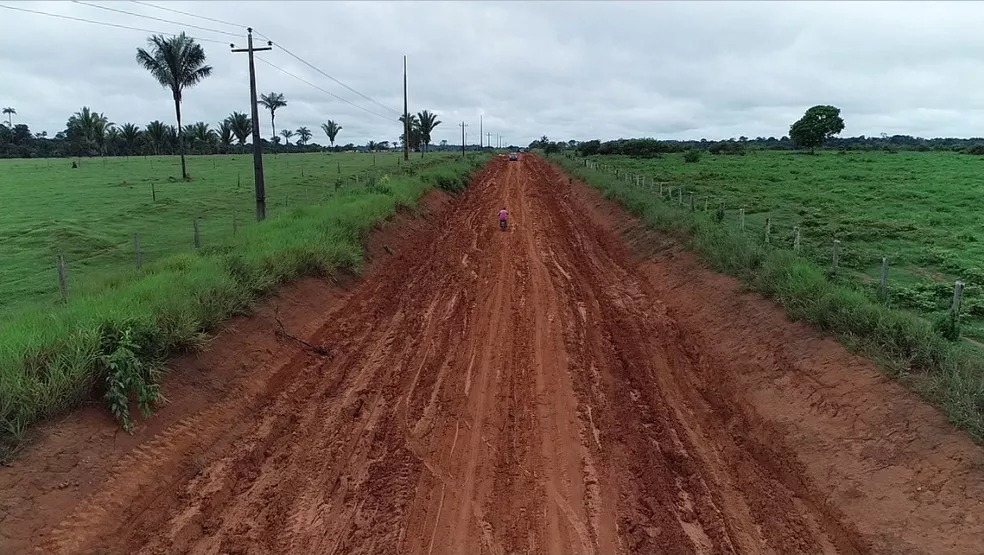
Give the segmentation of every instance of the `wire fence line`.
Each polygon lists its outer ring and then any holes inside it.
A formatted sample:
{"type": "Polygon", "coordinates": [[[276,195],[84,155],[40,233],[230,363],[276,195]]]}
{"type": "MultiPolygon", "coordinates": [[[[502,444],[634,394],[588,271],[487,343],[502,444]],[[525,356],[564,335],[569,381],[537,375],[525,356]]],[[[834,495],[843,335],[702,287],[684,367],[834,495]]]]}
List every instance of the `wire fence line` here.
{"type": "MultiPolygon", "coordinates": [[[[759,244],[761,248],[787,250],[812,261],[824,268],[832,279],[846,278],[851,269],[844,267],[845,255],[863,257],[864,255],[846,250],[846,245],[835,236],[813,242],[820,247],[809,248],[805,241],[803,225],[778,226],[770,212],[762,212],[753,222],[744,206],[730,206],[708,194],[701,195],[695,190],[642,173],[629,171],[614,165],[565,153],[565,158],[588,169],[600,172],[629,186],[643,189],[678,210],[703,213],[738,233],[759,244]]],[[[876,279],[855,271],[853,277],[880,302],[888,304],[891,300],[890,278],[891,270],[891,257],[881,256],[866,265],[879,267],[876,279]]],[[[959,321],[961,314],[966,308],[964,294],[968,284],[963,280],[958,279],[953,282],[952,295],[947,312],[954,325],[959,321]]]]}

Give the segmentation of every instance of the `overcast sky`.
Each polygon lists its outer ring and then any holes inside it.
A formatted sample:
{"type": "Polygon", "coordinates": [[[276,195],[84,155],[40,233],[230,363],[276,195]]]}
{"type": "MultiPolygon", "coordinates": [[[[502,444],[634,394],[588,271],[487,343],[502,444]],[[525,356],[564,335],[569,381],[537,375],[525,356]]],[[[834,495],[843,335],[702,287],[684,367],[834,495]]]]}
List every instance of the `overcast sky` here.
{"type": "MultiPolygon", "coordinates": [[[[679,139],[782,136],[807,107],[820,103],[840,106],[846,125],[843,135],[909,134],[923,136],[984,136],[984,3],[631,2],[149,2],[213,18],[250,25],[310,63],[385,106],[364,99],[275,48],[261,57],[384,118],[353,107],[262,63],[257,63],[258,90],[284,92],[289,104],[277,112],[277,129],[308,126],[324,144],[319,124],[331,118],[343,125],[340,142],[396,141],[402,129],[396,119],[402,110],[402,55],[409,56],[410,111],[430,109],[443,121],[432,138],[460,144],[459,122],[465,119],[470,142],[476,142],[481,113],[486,129],[520,145],[544,134],[555,140],[648,136],[679,139]]],[[[15,121],[52,134],[63,129],[68,116],[85,105],[104,113],[114,122],[174,121],[171,97],[134,60],[136,48],[145,44],[147,33],[0,9],[0,106],[16,108],[15,121]]],[[[229,52],[229,41],[243,46],[245,39],[66,2],[20,2],[0,0],[1,4],[171,33],[180,31],[219,42],[203,42],[214,75],[184,94],[184,122],[217,122],[233,111],[248,111],[247,56],[229,52]]],[[[236,33],[240,28],[159,10],[135,2],[103,2],[99,5],[236,33]]],[[[268,113],[261,115],[264,137],[270,134],[268,113]]]]}

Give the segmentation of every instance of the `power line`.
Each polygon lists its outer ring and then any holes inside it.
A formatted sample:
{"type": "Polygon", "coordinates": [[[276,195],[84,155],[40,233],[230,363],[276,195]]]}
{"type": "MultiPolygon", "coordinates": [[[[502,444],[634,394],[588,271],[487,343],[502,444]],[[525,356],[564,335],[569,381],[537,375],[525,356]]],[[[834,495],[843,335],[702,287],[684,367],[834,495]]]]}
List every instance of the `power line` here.
{"type": "Polygon", "coordinates": [[[159,18],[147,15],[90,3],[78,0],[73,0],[73,3],[104,10],[162,22],[184,26],[200,30],[241,38],[241,34],[234,33],[195,25],[176,21],[159,18]]]}
{"type": "MultiPolygon", "coordinates": [[[[83,18],[29,9],[4,5],[0,4],[0,8],[47,16],[64,19],[100,25],[117,28],[144,32],[145,33],[170,35],[174,35],[175,33],[152,30],[125,25],[99,21],[83,18]]],[[[221,44],[227,44],[227,41],[196,37],[190,37],[203,42],[211,42],[221,44]]]]}
{"type": "Polygon", "coordinates": [[[179,10],[156,5],[146,2],[135,0],[131,0],[131,2],[137,4],[165,11],[206,20],[239,28],[245,28],[248,26],[213,18],[179,10]]]}
{"type": "Polygon", "coordinates": [[[386,116],[354,103],[304,79],[256,55],[255,59],[264,63],[276,69],[281,72],[298,80],[334,98],[366,112],[389,121],[393,121],[392,116],[386,116]]]}
{"type": "Polygon", "coordinates": [[[400,114],[400,112],[389,107],[364,94],[325,72],[292,52],[282,45],[260,33],[256,32],[257,35],[270,41],[280,49],[298,61],[306,65],[312,69],[361,97],[387,110],[396,114],[400,114]]]}

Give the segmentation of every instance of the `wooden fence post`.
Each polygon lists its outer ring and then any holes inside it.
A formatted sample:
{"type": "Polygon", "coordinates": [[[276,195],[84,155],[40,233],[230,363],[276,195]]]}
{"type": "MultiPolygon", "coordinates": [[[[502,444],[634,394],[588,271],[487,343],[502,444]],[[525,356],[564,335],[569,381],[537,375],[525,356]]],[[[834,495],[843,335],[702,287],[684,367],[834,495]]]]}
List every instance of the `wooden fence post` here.
{"type": "Polygon", "coordinates": [[[951,312],[954,319],[958,319],[962,304],[964,285],[963,281],[955,281],[953,299],[951,307],[951,312]]]}
{"type": "Polygon", "coordinates": [[[794,251],[799,253],[801,249],[801,232],[799,226],[795,227],[794,246],[794,251]]]}
{"type": "Polygon", "coordinates": [[[884,301],[888,301],[888,279],[889,265],[887,257],[883,257],[881,267],[881,276],[879,290],[879,297],[884,301]]]}
{"type": "Polygon", "coordinates": [[[690,198],[690,208],[693,213],[695,210],[695,195],[692,191],[690,194],[689,192],[690,198]]]}
{"type": "Polygon", "coordinates": [[[68,301],[68,279],[67,264],[64,255],[58,255],[57,260],[57,269],[60,289],[63,303],[68,301]]]}
{"type": "Polygon", "coordinates": [[[832,268],[834,273],[836,274],[838,270],[839,260],[839,254],[840,240],[834,240],[833,245],[832,268]]]}
{"type": "Polygon", "coordinates": [[[739,211],[739,228],[742,233],[745,229],[745,210],[746,209],[742,208],[739,211]]]}
{"type": "Polygon", "coordinates": [[[770,244],[771,226],[771,218],[767,218],[766,220],[765,237],[765,242],[766,244],[770,244]]]}
{"type": "Polygon", "coordinates": [[[134,233],[134,239],[135,259],[136,267],[138,270],[142,268],[142,253],[141,249],[139,233],[134,233]]]}
{"type": "Polygon", "coordinates": [[[152,181],[151,185],[152,191],[152,201],[155,202],[156,202],[156,192],[155,185],[152,181]]]}

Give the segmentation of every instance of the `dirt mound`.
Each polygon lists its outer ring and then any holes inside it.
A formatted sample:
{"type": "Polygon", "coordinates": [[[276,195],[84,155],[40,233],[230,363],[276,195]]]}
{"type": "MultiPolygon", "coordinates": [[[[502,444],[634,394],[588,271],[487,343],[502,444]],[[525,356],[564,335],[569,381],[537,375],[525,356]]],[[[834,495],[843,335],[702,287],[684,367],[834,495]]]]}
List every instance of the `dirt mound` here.
{"type": "Polygon", "coordinates": [[[627,220],[609,204],[536,157],[525,154],[519,162],[495,159],[467,192],[428,218],[390,228],[372,242],[375,261],[366,278],[347,291],[308,283],[218,338],[208,355],[183,360],[166,393],[175,401],[138,433],[114,445],[112,425],[86,412],[57,427],[0,478],[5,513],[0,518],[0,551],[57,553],[599,553],[973,553],[983,544],[981,452],[868,364],[802,326],[791,324],[771,304],[740,292],[735,282],[704,270],[694,259],[627,220]],[[509,232],[499,232],[495,214],[504,204],[513,215],[509,232]],[[274,334],[277,322],[318,351],[274,334]],[[622,235],[639,244],[656,262],[631,254],[622,235]]]}

